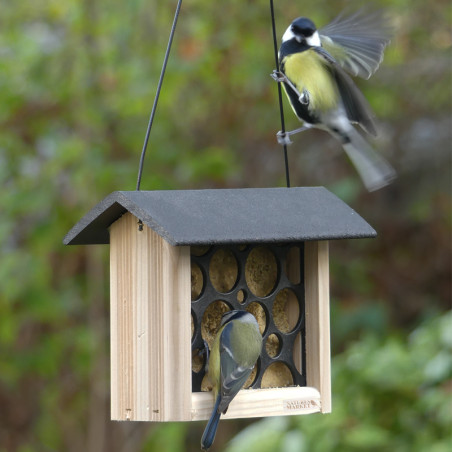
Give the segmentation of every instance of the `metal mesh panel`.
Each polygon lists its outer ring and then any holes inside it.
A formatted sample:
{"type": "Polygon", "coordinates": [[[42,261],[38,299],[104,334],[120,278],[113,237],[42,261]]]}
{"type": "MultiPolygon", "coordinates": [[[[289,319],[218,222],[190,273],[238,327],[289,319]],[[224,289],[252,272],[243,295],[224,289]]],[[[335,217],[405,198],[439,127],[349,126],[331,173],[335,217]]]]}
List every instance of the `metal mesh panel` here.
{"type": "MultiPolygon", "coordinates": [[[[263,331],[263,348],[257,364],[257,374],[250,388],[261,388],[262,379],[269,366],[275,363],[281,363],[290,372],[293,385],[306,387],[305,338],[304,261],[304,243],[280,245],[271,244],[226,246],[192,247],[191,261],[192,265],[192,313],[193,325],[192,348],[193,353],[204,349],[202,330],[203,317],[211,304],[220,301],[226,304],[228,308],[247,310],[256,315],[256,310],[262,314],[258,320],[262,326],[265,319],[265,327],[263,331]],[[289,264],[293,264],[294,259],[288,256],[293,250],[297,251],[296,268],[299,273],[294,279],[293,272],[286,271],[289,264]],[[292,309],[283,309],[289,298],[292,303],[292,309]],[[296,365],[294,359],[294,346],[297,350],[297,359],[301,365],[296,365]]],[[[192,392],[199,392],[205,375],[205,362],[192,370],[192,392]]]]}

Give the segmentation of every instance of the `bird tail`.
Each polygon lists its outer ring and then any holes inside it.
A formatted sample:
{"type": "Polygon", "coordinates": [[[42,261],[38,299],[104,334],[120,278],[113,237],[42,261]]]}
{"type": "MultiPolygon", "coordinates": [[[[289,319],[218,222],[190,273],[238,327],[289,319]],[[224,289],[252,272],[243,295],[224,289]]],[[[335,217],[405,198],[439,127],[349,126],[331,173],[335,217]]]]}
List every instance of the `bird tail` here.
{"type": "Polygon", "coordinates": [[[221,398],[219,393],[217,397],[211,416],[207,424],[201,439],[201,449],[206,452],[212,445],[215,438],[216,433],[221,414],[218,410],[221,398]]]}
{"type": "Polygon", "coordinates": [[[375,152],[362,136],[353,128],[347,134],[350,141],[343,143],[343,148],[352,162],[360,176],[364,184],[369,191],[375,191],[391,183],[396,178],[396,172],[392,167],[385,159],[375,152]]]}

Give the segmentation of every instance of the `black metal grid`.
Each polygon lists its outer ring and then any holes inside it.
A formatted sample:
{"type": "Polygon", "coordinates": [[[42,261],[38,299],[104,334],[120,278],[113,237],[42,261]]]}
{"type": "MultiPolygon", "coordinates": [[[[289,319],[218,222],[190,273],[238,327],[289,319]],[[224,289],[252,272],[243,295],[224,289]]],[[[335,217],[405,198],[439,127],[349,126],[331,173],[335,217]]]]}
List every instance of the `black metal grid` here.
{"type": "MultiPolygon", "coordinates": [[[[262,306],[266,316],[266,327],[263,334],[263,348],[257,366],[257,375],[250,388],[260,388],[263,374],[270,365],[277,362],[285,364],[292,374],[293,384],[297,386],[306,386],[305,317],[304,262],[304,244],[303,242],[280,245],[270,244],[226,246],[217,245],[213,246],[202,256],[191,255],[191,261],[198,265],[202,273],[204,285],[199,297],[191,303],[194,331],[192,339],[192,351],[204,349],[204,344],[201,332],[201,322],[205,311],[212,302],[223,301],[232,309],[239,309],[246,310],[250,303],[257,302],[262,306]],[[276,259],[277,265],[277,281],[271,293],[264,297],[259,297],[253,294],[248,287],[245,278],[245,264],[248,256],[252,250],[259,247],[264,247],[272,252],[276,259]],[[209,266],[211,258],[220,249],[225,249],[231,251],[235,257],[238,265],[238,278],[232,290],[226,293],[220,293],[213,286],[209,276],[209,266]],[[297,297],[299,306],[299,317],[295,326],[290,332],[286,333],[279,330],[275,324],[272,315],[273,304],[278,293],[284,289],[291,289],[297,297]],[[293,284],[285,273],[287,254],[294,245],[300,248],[300,284],[293,284]],[[266,353],[265,344],[270,334],[274,334],[279,338],[280,350],[276,357],[271,357],[266,353]],[[301,351],[302,355],[301,360],[302,365],[301,373],[297,370],[293,358],[294,341],[300,332],[302,344],[301,351]],[[237,298],[240,290],[245,294],[245,301],[241,303],[237,298]]],[[[192,392],[201,392],[201,384],[205,374],[205,362],[199,372],[192,371],[192,392]]]]}

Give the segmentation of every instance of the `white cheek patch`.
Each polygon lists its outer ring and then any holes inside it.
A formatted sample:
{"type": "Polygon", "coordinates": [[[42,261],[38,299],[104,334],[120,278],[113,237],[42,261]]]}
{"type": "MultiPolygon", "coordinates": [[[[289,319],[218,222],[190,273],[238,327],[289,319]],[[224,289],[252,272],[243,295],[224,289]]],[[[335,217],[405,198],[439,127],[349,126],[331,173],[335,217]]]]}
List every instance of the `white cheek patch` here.
{"type": "Polygon", "coordinates": [[[310,37],[306,38],[306,43],[310,46],[315,46],[320,47],[321,45],[319,34],[316,30],[310,37]]]}
{"type": "Polygon", "coordinates": [[[295,38],[295,35],[291,29],[291,26],[289,26],[285,32],[282,38],[282,42],[285,42],[295,38]]]}

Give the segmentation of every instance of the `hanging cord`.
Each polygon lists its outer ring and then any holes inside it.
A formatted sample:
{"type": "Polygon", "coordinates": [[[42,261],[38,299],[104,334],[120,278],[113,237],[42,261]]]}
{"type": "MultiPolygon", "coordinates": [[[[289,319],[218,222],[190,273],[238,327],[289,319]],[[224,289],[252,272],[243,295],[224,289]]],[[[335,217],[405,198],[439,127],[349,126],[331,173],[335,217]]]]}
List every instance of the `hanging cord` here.
{"type": "Polygon", "coordinates": [[[178,2],[172,26],[161,72],[154,101],[146,133],[143,147],[140,160],[139,167],[136,189],[138,192],[140,189],[141,181],[144,161],[150,133],[154,119],[155,114],[159,98],[164,77],[169,56],[174,35],[176,27],[179,14],[181,8],[182,0],[178,0],[178,2]]]}
{"type": "MultiPolygon", "coordinates": [[[[275,18],[273,0],[270,0],[270,9],[272,25],[273,38],[275,61],[276,69],[279,74],[280,69],[279,67],[278,50],[276,33],[275,18]]],[[[281,133],[284,134],[285,132],[285,123],[283,105],[281,84],[282,83],[278,82],[278,92],[280,112],[281,122],[281,133]]],[[[289,189],[290,184],[289,167],[288,158],[287,145],[283,143],[284,153],[285,168],[286,178],[286,184],[289,189]]]]}

